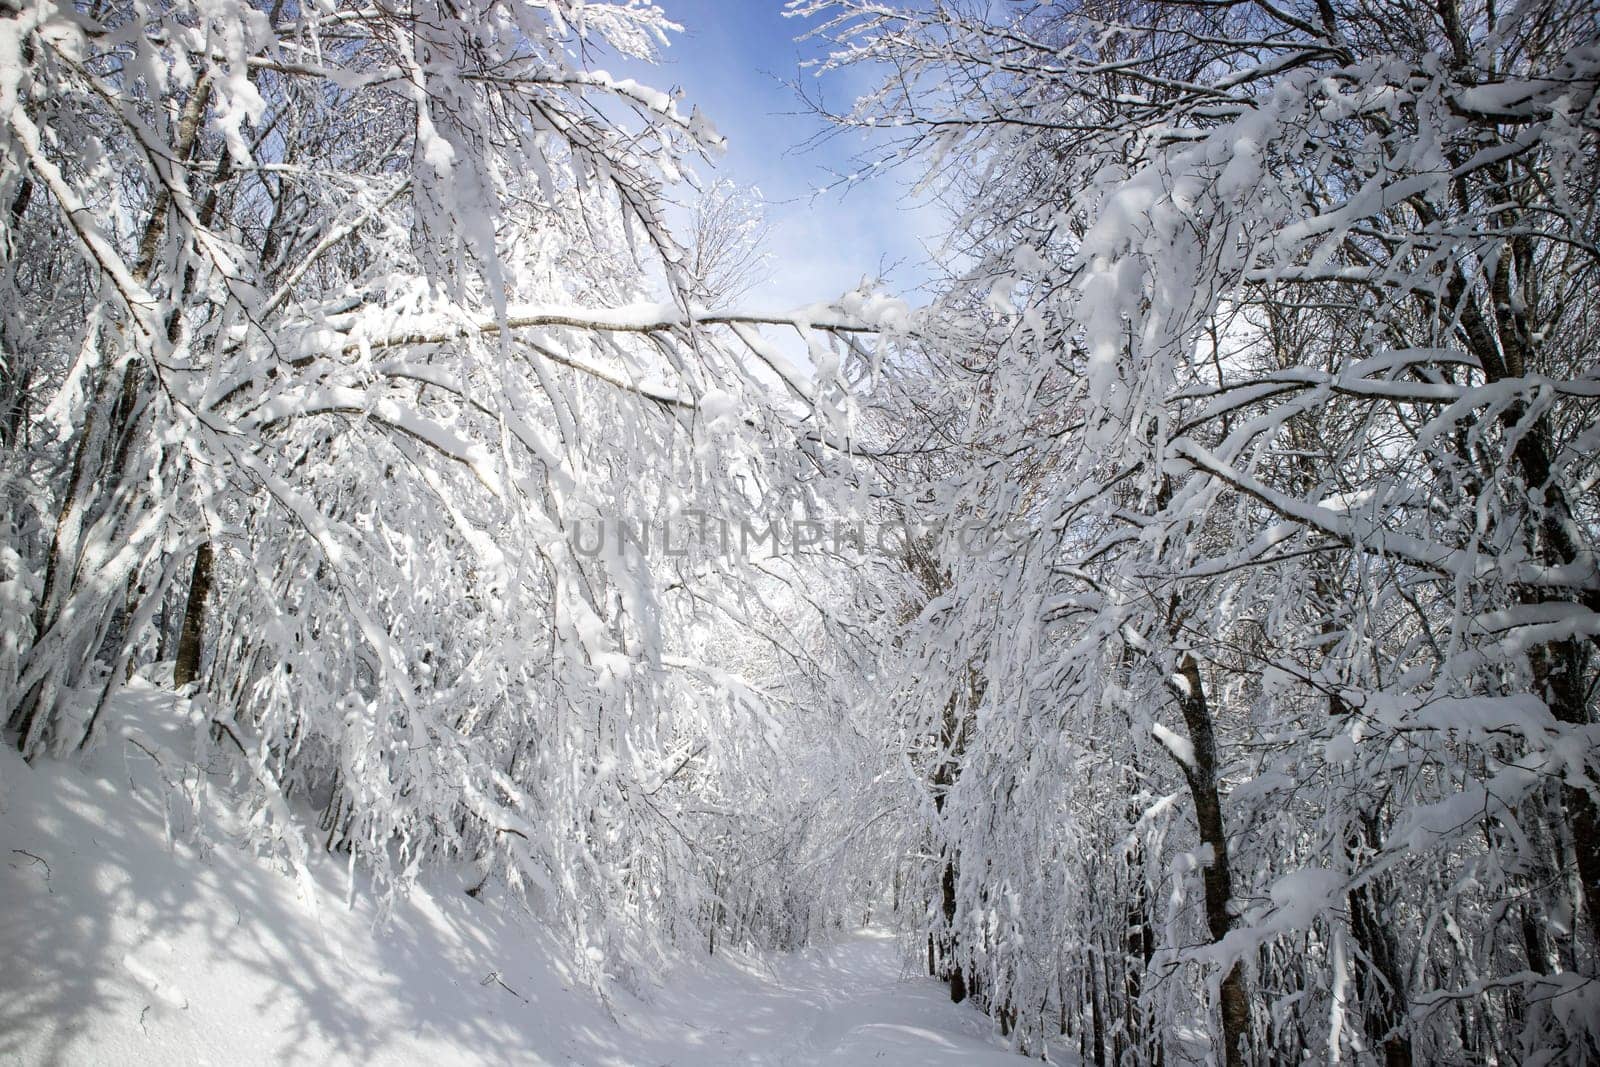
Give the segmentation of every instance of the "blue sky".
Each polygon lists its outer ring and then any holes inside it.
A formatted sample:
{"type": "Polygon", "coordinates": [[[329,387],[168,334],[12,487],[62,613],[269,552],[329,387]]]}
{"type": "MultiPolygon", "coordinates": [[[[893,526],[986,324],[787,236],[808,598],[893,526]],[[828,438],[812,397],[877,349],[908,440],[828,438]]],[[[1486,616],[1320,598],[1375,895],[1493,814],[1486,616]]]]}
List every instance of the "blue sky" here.
{"type": "Polygon", "coordinates": [[[833,298],[856,285],[863,276],[883,277],[892,289],[907,294],[925,279],[923,242],[936,236],[940,217],[936,209],[914,201],[903,180],[891,172],[829,190],[856,169],[855,157],[870,144],[853,130],[810,144],[803,143],[827,127],[786,84],[798,80],[836,111],[846,110],[862,83],[842,74],[822,78],[797,68],[801,60],[819,53],[818,42],[796,43],[794,38],[808,28],[810,21],[783,17],[783,0],[657,0],[672,20],[682,25],[656,67],[629,66],[626,73],[659,88],[683,87],[687,104],[697,104],[728,140],[728,152],[704,178],[724,177],[762,190],[771,224],[772,280],[746,299],[764,305],[780,306],[833,298]]]}

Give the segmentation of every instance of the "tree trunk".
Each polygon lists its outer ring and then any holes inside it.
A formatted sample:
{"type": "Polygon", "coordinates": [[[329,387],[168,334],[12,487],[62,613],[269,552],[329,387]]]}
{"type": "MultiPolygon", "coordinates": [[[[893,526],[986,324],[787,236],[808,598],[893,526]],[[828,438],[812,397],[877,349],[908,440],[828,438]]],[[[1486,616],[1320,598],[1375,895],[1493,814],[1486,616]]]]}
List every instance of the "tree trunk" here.
{"type": "MultiPolygon", "coordinates": [[[[961,1003],[972,993],[960,956],[956,926],[959,853],[947,843],[942,850],[940,880],[940,901],[943,926],[939,948],[939,976],[948,983],[952,1002],[961,1003]]],[[[949,792],[959,777],[962,757],[970,731],[970,711],[963,713],[960,692],[951,695],[945,706],[939,739],[940,760],[934,770],[931,781],[936,814],[943,817],[949,792]]],[[[975,706],[981,695],[981,684],[975,672],[969,669],[968,690],[969,706],[975,706]]]]}
{"type": "Polygon", "coordinates": [[[1091,1014],[1094,1060],[1096,1067],[1105,1067],[1106,1061],[1104,1021],[1097,968],[1093,966],[1092,957],[1087,957],[1086,961],[1088,973],[1091,1002],[1091,1014]]]}
{"type": "MultiPolygon", "coordinates": [[[[1411,1067],[1413,1062],[1410,1038],[1405,1026],[1409,1017],[1405,982],[1393,933],[1386,925],[1379,906],[1381,882],[1370,881],[1346,894],[1352,934],[1377,979],[1369,984],[1364,968],[1357,967],[1357,988],[1365,997],[1363,1017],[1368,1036],[1374,1044],[1382,1048],[1386,1067],[1411,1067]]],[[[1367,846],[1376,853],[1381,843],[1376,816],[1363,815],[1361,821],[1367,846]]]]}
{"type": "Polygon", "coordinates": [[[173,675],[173,684],[179,690],[199,678],[208,601],[212,582],[213,552],[212,543],[208,540],[200,545],[196,552],[188,593],[173,675]]]}
{"type": "MultiPolygon", "coordinates": [[[[1204,900],[1207,923],[1213,942],[1221,942],[1234,926],[1230,912],[1231,880],[1228,851],[1217,784],[1217,757],[1213,723],[1198,666],[1192,655],[1184,653],[1178,665],[1178,681],[1174,682],[1193,753],[1193,765],[1179,761],[1194,801],[1200,841],[1212,851],[1210,861],[1203,869],[1204,900]]],[[[1224,1061],[1227,1067],[1244,1067],[1250,1019],[1241,966],[1236,961],[1221,978],[1220,999],[1224,1061]]]]}
{"type": "Polygon", "coordinates": [[[957,1003],[964,1001],[968,995],[965,973],[956,952],[957,942],[954,926],[956,911],[956,859],[949,855],[944,862],[941,878],[941,900],[945,934],[945,943],[941,956],[942,977],[948,982],[951,1001],[957,1003]]]}

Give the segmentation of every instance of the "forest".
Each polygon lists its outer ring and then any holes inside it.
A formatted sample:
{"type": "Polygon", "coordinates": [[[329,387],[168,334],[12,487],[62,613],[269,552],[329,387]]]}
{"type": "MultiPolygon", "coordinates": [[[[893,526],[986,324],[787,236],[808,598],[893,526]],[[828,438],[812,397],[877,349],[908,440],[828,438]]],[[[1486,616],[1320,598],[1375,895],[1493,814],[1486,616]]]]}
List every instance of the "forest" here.
{"type": "Polygon", "coordinates": [[[842,107],[799,96],[840,137],[873,134],[862,168],[895,176],[943,211],[917,294],[876,279],[838,278],[831,302],[753,300],[752,279],[770,259],[758,203],[718,176],[718,115],[634,76],[686,29],[665,0],[0,0],[0,708],[7,779],[116,745],[129,692],[166,691],[191,743],[169,776],[178,808],[214,794],[238,812],[248,848],[293,874],[329,858],[381,917],[447,870],[555,938],[579,985],[602,998],[643,987],[677,959],[818,946],[866,921],[891,930],[907,973],[934,977],[1020,1056],[1105,1065],[1600,1063],[1600,12],[1584,0],[787,0],[788,28],[811,51],[802,84],[846,87],[842,107]]]}

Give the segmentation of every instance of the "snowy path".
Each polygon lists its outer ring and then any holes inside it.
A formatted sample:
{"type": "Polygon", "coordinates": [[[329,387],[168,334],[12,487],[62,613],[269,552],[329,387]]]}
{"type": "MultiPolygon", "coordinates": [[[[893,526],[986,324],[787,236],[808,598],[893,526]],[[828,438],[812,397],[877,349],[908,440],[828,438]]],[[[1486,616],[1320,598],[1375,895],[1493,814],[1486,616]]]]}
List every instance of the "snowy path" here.
{"type": "Polygon", "coordinates": [[[662,1062],[683,1065],[706,1063],[800,1064],[1017,1065],[1025,1062],[994,1042],[992,1022],[968,1008],[952,1005],[943,986],[926,978],[902,976],[900,952],[892,938],[865,932],[825,948],[773,959],[771,973],[729,969],[704,975],[702,989],[687,984],[661,996],[655,1006],[664,1016],[680,1020],[681,1033],[664,1044],[662,1062]]]}
{"type": "Polygon", "coordinates": [[[1022,1064],[995,1039],[991,1023],[968,1007],[950,1005],[940,984],[919,976],[903,978],[895,942],[873,930],[800,954],[686,963],[642,999],[618,994],[610,1017],[594,997],[573,984],[549,938],[525,919],[469,899],[456,884],[417,892],[395,910],[393,925],[375,932],[370,900],[344,906],[344,865],[318,855],[307,886],[233,844],[239,830],[214,804],[207,807],[214,848],[206,854],[167,840],[164,821],[183,817],[159,779],[185,738],[171,699],[144,688],[121,709],[128,736],[109,739],[90,766],[46,760],[30,768],[8,748],[0,749],[0,1063],[80,1065],[313,1063],[673,1065],[1022,1064]]]}

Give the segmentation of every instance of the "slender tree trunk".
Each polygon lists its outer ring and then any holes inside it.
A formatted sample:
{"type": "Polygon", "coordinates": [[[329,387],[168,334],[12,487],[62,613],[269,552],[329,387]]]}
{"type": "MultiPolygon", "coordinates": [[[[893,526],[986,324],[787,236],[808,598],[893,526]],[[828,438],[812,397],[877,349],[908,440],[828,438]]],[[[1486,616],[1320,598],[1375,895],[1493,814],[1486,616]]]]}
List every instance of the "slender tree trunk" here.
{"type": "MultiPolygon", "coordinates": [[[[953,847],[946,843],[941,855],[940,900],[943,927],[939,949],[939,976],[948,983],[952,1002],[961,1003],[973,993],[962,963],[956,926],[959,855],[953,847]]],[[[945,707],[939,740],[941,758],[932,775],[933,799],[937,815],[943,817],[949,793],[957,780],[970,726],[967,715],[962,714],[960,695],[951,695],[945,707]]],[[[969,671],[968,697],[974,707],[981,694],[981,686],[974,672],[969,671]]]]}
{"type": "Polygon", "coordinates": [[[1093,965],[1092,956],[1086,956],[1086,966],[1090,991],[1091,1018],[1094,1059],[1096,1067],[1105,1067],[1106,1061],[1105,1034],[1105,1023],[1101,999],[1099,978],[1097,974],[1098,968],[1093,965]]]}
{"type": "Polygon", "coordinates": [[[212,582],[213,556],[212,543],[208,540],[199,546],[195,555],[173,675],[173,685],[179,690],[199,678],[208,601],[212,582]]]}
{"type": "Polygon", "coordinates": [[[946,943],[941,954],[942,977],[948,982],[951,1002],[960,1003],[967,998],[968,992],[965,973],[956,951],[957,941],[954,925],[957,908],[956,895],[956,860],[952,854],[945,859],[941,875],[941,901],[946,943]]]}
{"type": "MultiPolygon", "coordinates": [[[[1125,943],[1124,956],[1126,1004],[1124,1014],[1125,1026],[1130,1046],[1136,1050],[1152,1046],[1150,1062],[1158,1062],[1160,1057],[1160,1032],[1158,1027],[1146,1027],[1142,999],[1144,981],[1154,954],[1154,930],[1149,905],[1149,895],[1144,875],[1145,858],[1142,843],[1136,841],[1127,865],[1128,899],[1125,915],[1125,943]]],[[[1141,814],[1132,806],[1129,811],[1130,824],[1135,823],[1141,814]]],[[[1132,796],[1135,787],[1135,781],[1129,780],[1129,789],[1132,796]]],[[[1136,778],[1139,767],[1134,763],[1133,770],[1136,778]]]]}
{"type": "MultiPolygon", "coordinates": [[[[1174,684],[1194,755],[1192,765],[1179,760],[1194,803],[1201,842],[1211,850],[1210,862],[1202,869],[1206,920],[1213,942],[1221,942],[1232,929],[1234,921],[1228,907],[1231,897],[1231,870],[1217,782],[1217,755],[1213,723],[1198,666],[1192,655],[1184,653],[1178,665],[1178,681],[1174,684]]],[[[1236,961],[1220,979],[1220,1000],[1224,1061],[1228,1067],[1243,1067],[1247,1061],[1245,1045],[1249,1035],[1250,1019],[1241,966],[1236,961]]]]}
{"type": "MultiPolygon", "coordinates": [[[[1393,933],[1385,924],[1381,907],[1380,882],[1370,881],[1347,893],[1351,930],[1364,959],[1378,979],[1369,983],[1363,964],[1356,967],[1358,990],[1366,993],[1363,1016],[1369,1038],[1382,1049],[1386,1067],[1411,1067],[1413,1062],[1410,1038],[1406,1026],[1409,1015],[1405,982],[1393,933]]],[[[1361,818],[1363,836],[1368,848],[1376,852],[1382,843],[1376,815],[1364,814],[1361,818]]]]}

